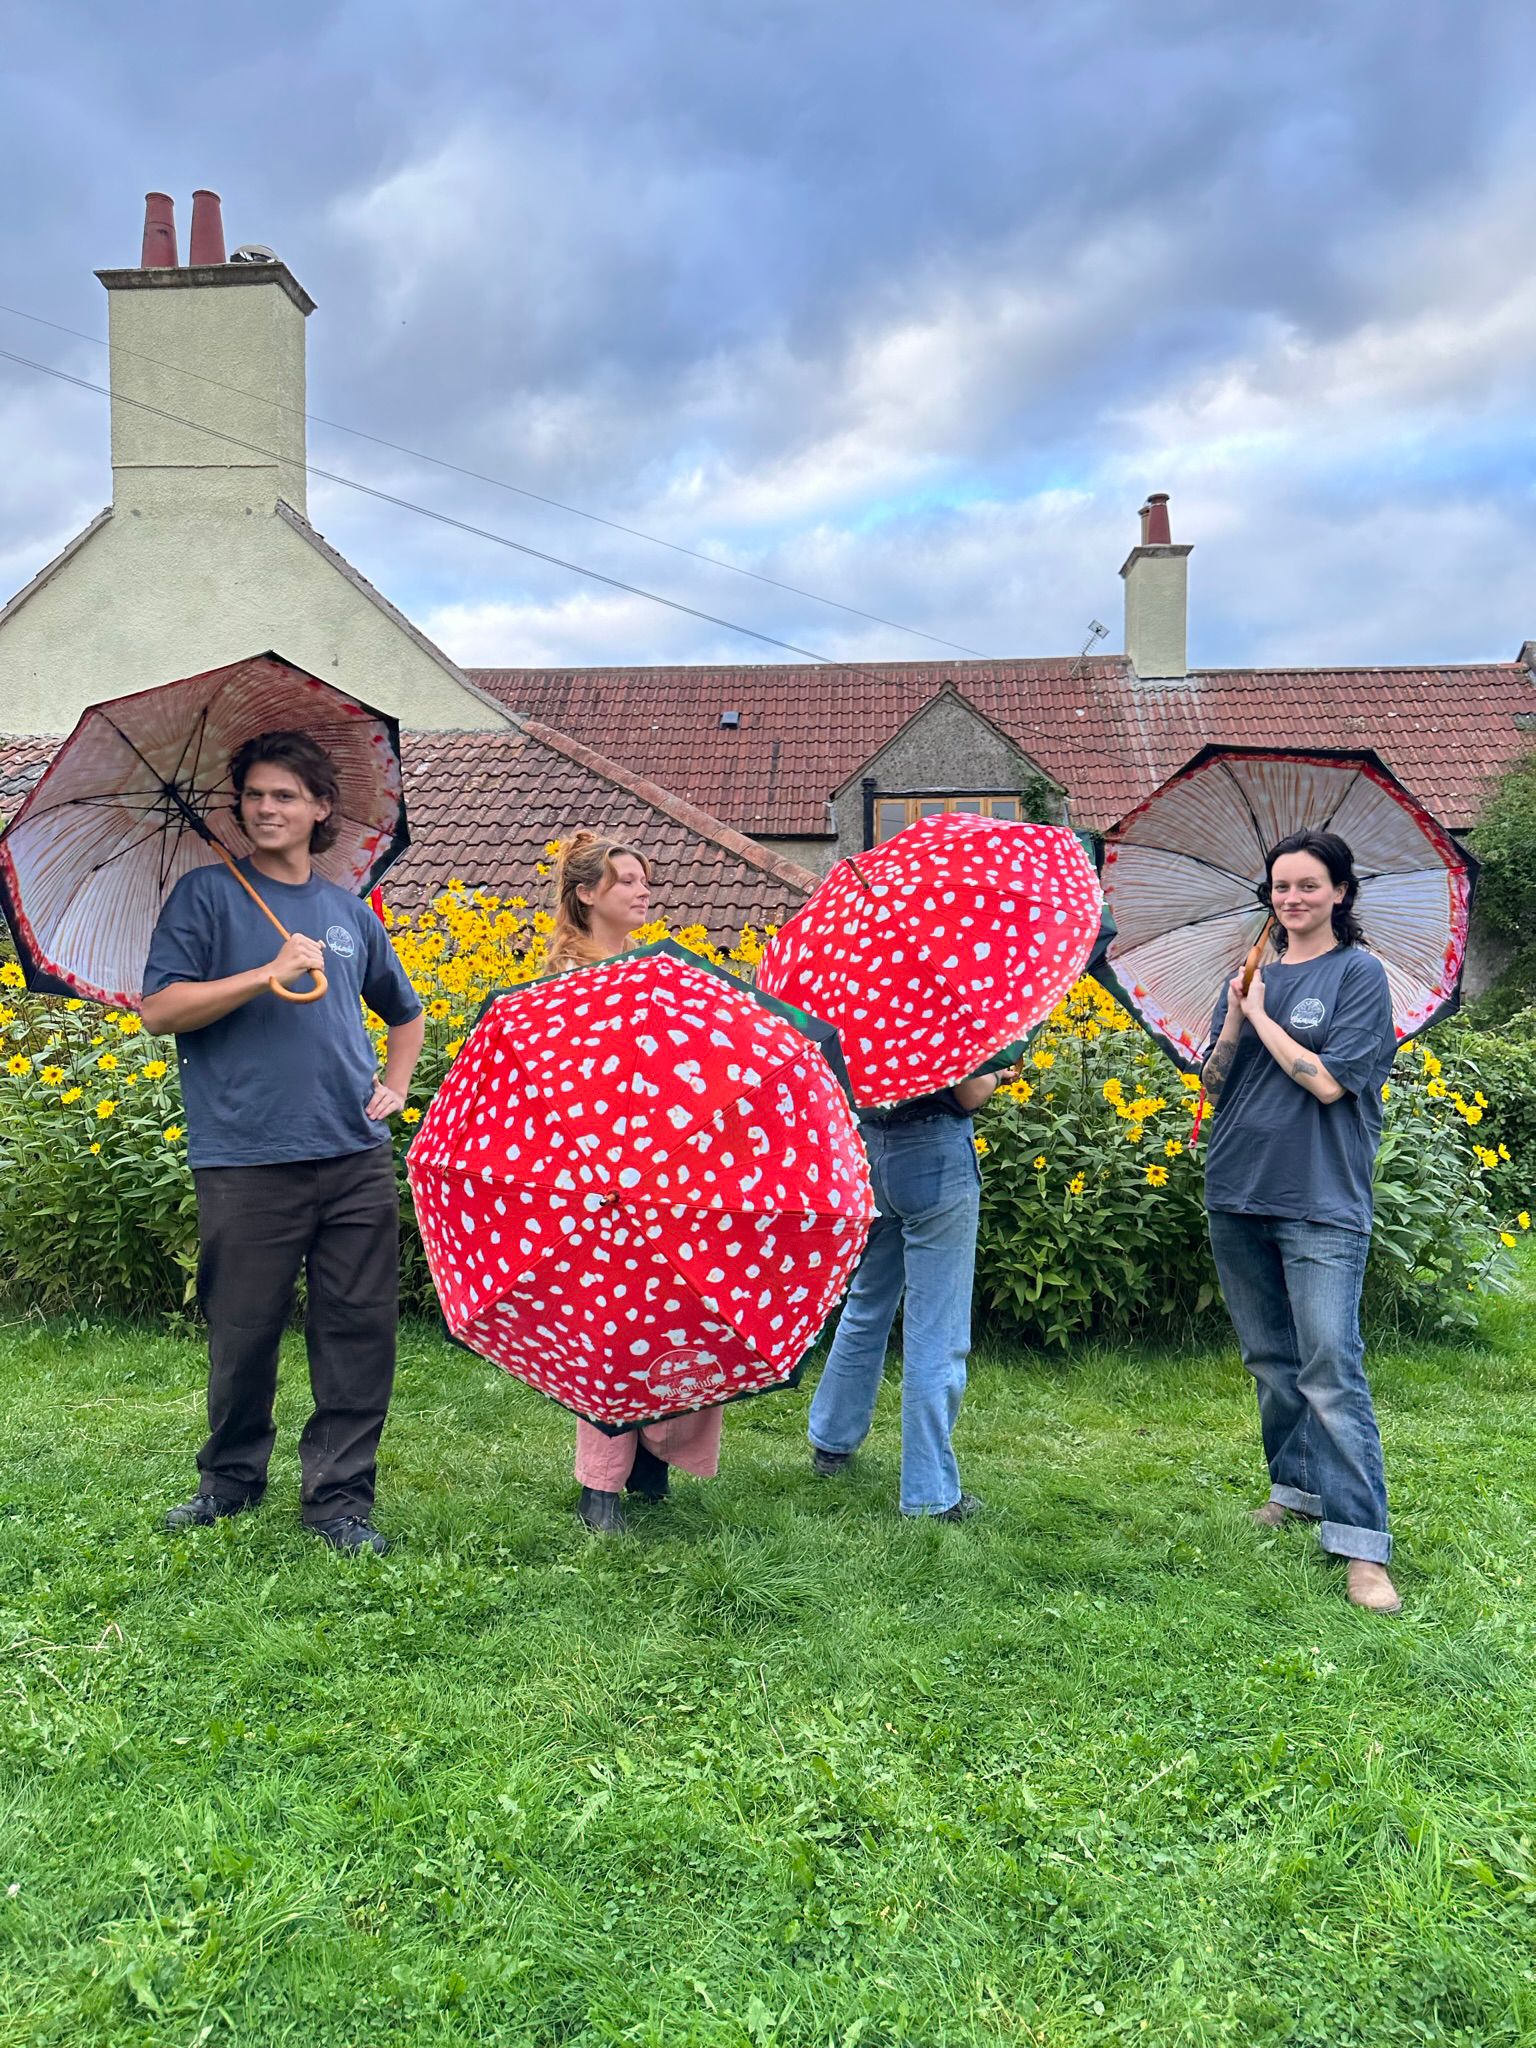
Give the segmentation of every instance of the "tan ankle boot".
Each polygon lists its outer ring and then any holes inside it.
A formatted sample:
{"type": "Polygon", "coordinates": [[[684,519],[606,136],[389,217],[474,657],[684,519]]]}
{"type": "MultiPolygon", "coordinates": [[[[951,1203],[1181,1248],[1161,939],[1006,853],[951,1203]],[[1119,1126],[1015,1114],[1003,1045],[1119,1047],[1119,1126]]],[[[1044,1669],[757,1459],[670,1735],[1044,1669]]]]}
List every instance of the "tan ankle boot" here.
{"type": "Polygon", "coordinates": [[[1385,1567],[1369,1560],[1350,1559],[1347,1568],[1347,1596],[1350,1603],[1365,1610],[1386,1615],[1396,1614],[1401,1610],[1403,1603],[1385,1567]]]}
{"type": "Polygon", "coordinates": [[[1287,1519],[1289,1511],[1282,1503],[1271,1500],[1250,1511],[1250,1518],[1255,1525],[1261,1528],[1271,1530],[1279,1529],[1287,1519]]]}

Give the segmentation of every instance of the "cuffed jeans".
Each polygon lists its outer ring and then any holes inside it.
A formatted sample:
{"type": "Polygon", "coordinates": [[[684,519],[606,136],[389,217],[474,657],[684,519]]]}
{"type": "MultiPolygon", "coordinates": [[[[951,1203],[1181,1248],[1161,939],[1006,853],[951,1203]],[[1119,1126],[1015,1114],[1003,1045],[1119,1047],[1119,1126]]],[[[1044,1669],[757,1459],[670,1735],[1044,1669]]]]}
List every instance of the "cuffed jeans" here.
{"type": "Polygon", "coordinates": [[[1220,1281],[1246,1367],[1254,1377],[1273,1502],[1319,1521],[1322,1547],[1338,1556],[1387,1563],[1391,1551],[1381,1439],[1363,1366],[1359,1305],[1369,1245],[1368,1235],[1324,1223],[1211,1211],[1208,1230],[1220,1281]]]}
{"type": "Polygon", "coordinates": [[[981,1174],[969,1118],[940,1117],[904,1125],[864,1127],[877,1213],[812,1404],[808,1435],[814,1448],[848,1454],[862,1445],[871,1424],[895,1313],[905,1291],[903,1362],[900,1508],[908,1516],[943,1512],[957,1503],[962,1490],[951,1438],[965,1389],[981,1174]]]}
{"type": "Polygon", "coordinates": [[[399,1278],[399,1205],[391,1144],[354,1154],[302,1162],[195,1170],[200,1242],[198,1297],[209,1331],[208,1437],[197,1458],[203,1491],[252,1503],[264,1493],[273,1443],[279,1348],[301,1265],[307,1276],[306,1338],[314,1410],[300,1437],[302,1519],[310,1525],[348,1514],[368,1516],[375,1497],[377,1451],[394,1381],[399,1278]]]}

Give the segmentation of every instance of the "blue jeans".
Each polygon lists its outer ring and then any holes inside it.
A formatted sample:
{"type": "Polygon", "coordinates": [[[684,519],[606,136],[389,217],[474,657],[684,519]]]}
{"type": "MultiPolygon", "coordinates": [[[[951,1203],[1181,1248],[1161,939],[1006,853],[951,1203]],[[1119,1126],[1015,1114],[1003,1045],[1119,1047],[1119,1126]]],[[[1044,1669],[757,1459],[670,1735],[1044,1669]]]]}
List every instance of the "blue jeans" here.
{"type": "Polygon", "coordinates": [[[1358,1308],[1369,1245],[1368,1235],[1327,1224],[1211,1211],[1208,1230],[1220,1281],[1246,1366],[1255,1380],[1272,1501],[1319,1521],[1322,1547],[1340,1556],[1386,1564],[1392,1552],[1380,1435],[1364,1370],[1358,1308]]]}
{"type": "Polygon", "coordinates": [[[965,1389],[981,1175],[970,1118],[941,1117],[904,1125],[864,1127],[877,1213],[865,1252],[856,1272],[810,1412],[809,1437],[813,1447],[837,1453],[852,1453],[864,1441],[872,1421],[893,1321],[905,1289],[900,1506],[905,1515],[941,1513],[956,1504],[962,1491],[951,1439],[965,1389]]]}

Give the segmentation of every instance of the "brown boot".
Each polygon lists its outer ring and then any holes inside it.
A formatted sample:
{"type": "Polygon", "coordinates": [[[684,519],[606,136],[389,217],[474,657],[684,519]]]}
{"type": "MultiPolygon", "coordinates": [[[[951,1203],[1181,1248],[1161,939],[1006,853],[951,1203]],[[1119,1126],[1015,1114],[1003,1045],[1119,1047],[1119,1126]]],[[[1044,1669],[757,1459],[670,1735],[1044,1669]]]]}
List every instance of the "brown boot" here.
{"type": "Polygon", "coordinates": [[[1291,1512],[1281,1503],[1271,1500],[1250,1511],[1250,1518],[1255,1525],[1263,1529],[1276,1530],[1283,1526],[1291,1512]]]}
{"type": "Polygon", "coordinates": [[[1350,1559],[1347,1568],[1347,1596],[1350,1604],[1368,1611],[1385,1615],[1394,1615],[1401,1611],[1403,1602],[1384,1566],[1367,1560],[1350,1559]]]}

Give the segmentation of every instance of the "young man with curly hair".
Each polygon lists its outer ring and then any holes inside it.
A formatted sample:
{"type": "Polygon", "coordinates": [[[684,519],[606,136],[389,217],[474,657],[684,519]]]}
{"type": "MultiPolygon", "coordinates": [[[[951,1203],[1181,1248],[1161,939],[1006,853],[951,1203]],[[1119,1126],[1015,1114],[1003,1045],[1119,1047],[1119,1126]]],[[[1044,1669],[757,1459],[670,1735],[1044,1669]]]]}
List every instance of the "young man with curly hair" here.
{"type": "Polygon", "coordinates": [[[163,907],[146,962],[142,1016],[149,1032],[175,1034],[199,1213],[198,1298],[209,1329],[208,1437],[198,1456],[199,1490],[166,1516],[171,1530],[208,1525],[260,1503],[273,1444],[279,1346],[302,1267],[307,1283],[306,1336],[314,1409],[300,1439],[303,1522],[338,1551],[384,1551],[388,1542],[372,1524],[377,1452],[392,1389],[398,1308],[399,1208],[388,1120],[402,1108],[423,1039],[422,1009],[379,921],[364,902],[317,874],[312,859],[335,842],[339,785],[334,761],[307,733],[274,730],[245,742],[229,763],[238,817],[253,849],[239,867],[290,935],[274,955],[272,925],[220,863],[196,869],[178,881],[163,907]],[[270,985],[305,986],[320,971],[331,986],[316,1002],[285,1002],[270,985]],[[361,1005],[365,1003],[387,1026],[385,1071],[379,1076],[361,1005]]]}

